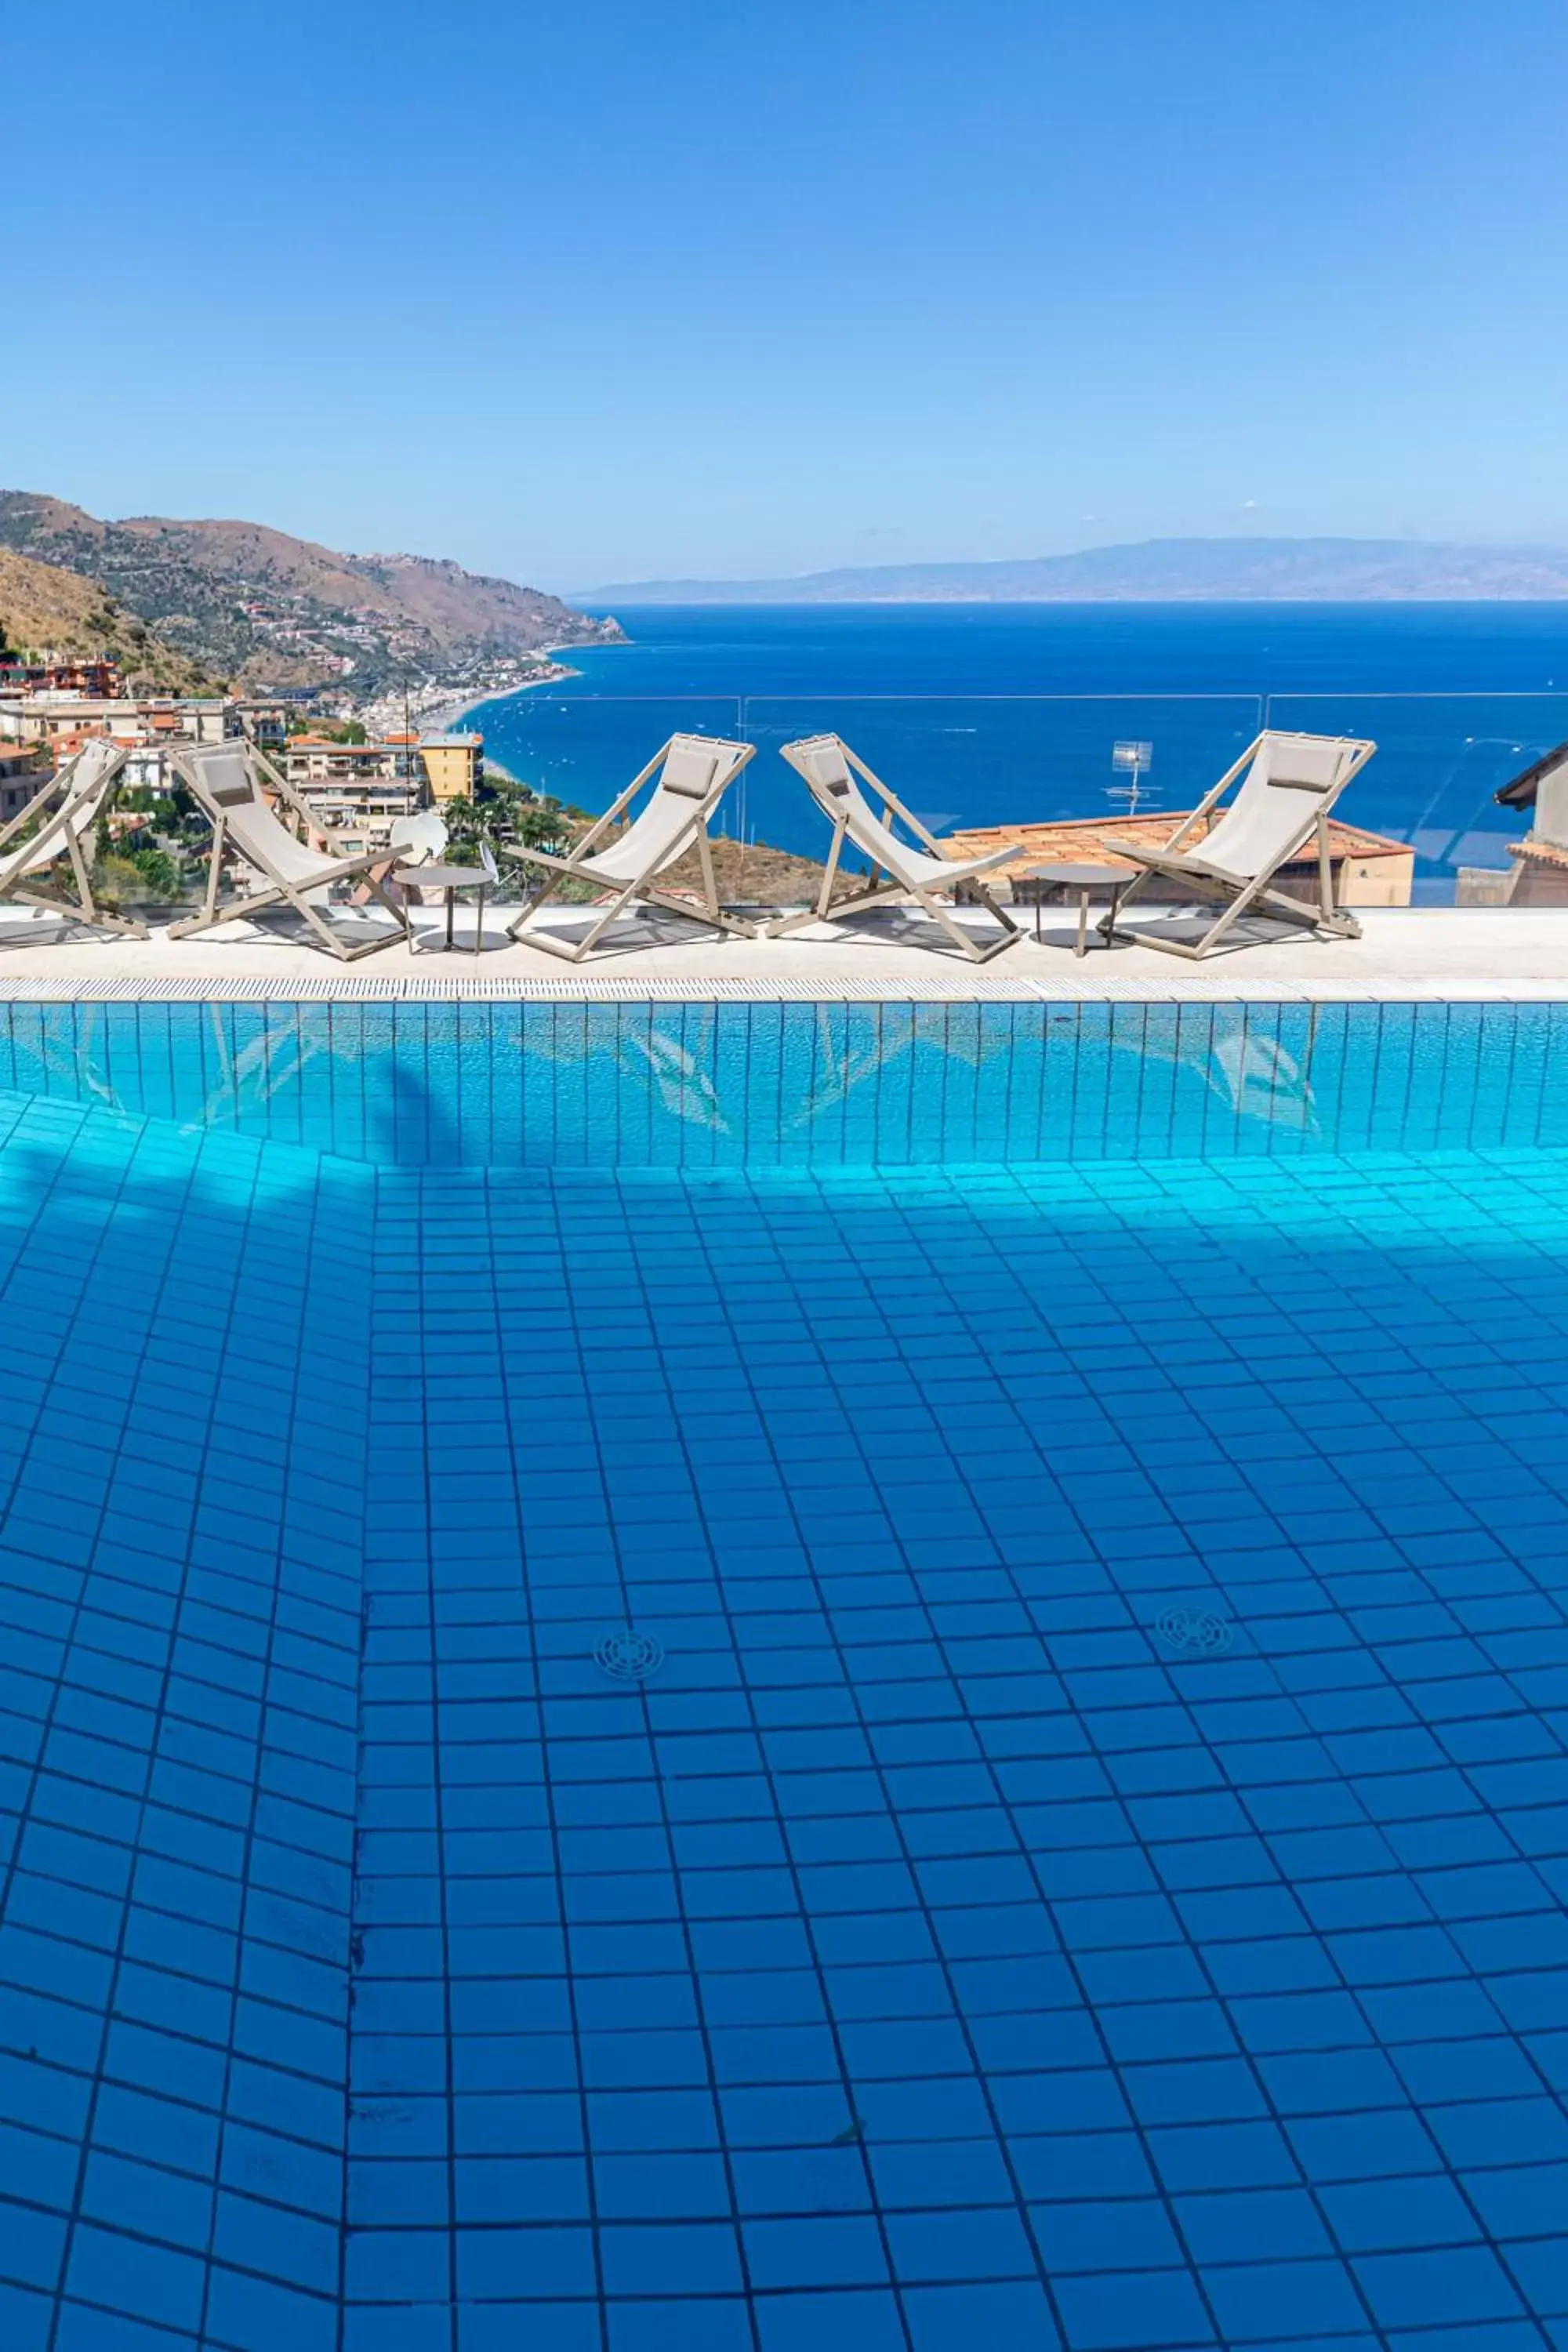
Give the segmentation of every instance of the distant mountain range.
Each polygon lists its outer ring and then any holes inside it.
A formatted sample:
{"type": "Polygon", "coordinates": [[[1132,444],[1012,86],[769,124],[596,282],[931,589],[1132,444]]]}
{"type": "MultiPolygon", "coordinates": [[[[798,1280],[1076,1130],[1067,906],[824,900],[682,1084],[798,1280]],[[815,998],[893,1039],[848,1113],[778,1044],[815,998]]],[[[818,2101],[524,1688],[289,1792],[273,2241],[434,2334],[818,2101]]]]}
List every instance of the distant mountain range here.
{"type": "Polygon", "coordinates": [[[1002,562],[925,563],[840,569],[784,579],[644,581],[574,593],[566,601],[585,607],[667,604],[763,604],[1270,601],[1350,602],[1568,599],[1568,550],[1396,541],[1248,538],[1157,540],[1047,557],[1002,562]]]}
{"type": "Polygon", "coordinates": [[[78,576],[155,635],[161,646],[208,673],[256,691],[334,688],[363,698],[400,681],[462,683],[489,666],[568,644],[615,640],[621,635],[613,622],[592,620],[538,590],[468,572],[453,562],[416,555],[349,555],[249,522],[143,518],[107,521],[48,495],[0,490],[0,549],[78,576]]]}

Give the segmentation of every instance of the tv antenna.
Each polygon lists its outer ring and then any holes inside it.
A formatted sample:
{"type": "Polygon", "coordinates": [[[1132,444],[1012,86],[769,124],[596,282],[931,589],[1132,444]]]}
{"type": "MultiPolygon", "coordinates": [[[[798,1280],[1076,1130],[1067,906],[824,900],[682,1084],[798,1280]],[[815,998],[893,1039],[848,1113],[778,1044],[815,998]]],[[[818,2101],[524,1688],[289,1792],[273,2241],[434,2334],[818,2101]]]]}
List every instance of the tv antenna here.
{"type": "Polygon", "coordinates": [[[1129,779],[1107,787],[1109,798],[1124,804],[1123,813],[1130,816],[1137,813],[1142,794],[1142,780],[1152,767],[1153,745],[1151,740],[1123,740],[1113,743],[1112,769],[1129,779]]]}

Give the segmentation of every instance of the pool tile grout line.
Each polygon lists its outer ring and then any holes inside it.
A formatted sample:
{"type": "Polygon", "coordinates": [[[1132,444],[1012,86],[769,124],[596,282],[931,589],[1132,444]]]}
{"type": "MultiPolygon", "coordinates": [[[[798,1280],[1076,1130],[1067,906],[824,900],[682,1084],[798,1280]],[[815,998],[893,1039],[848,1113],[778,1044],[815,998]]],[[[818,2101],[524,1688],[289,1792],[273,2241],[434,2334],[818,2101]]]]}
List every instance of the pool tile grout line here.
{"type": "MultiPolygon", "coordinates": [[[[542,1167],[362,1162],[74,1097],[0,1094],[0,1863],[13,1854],[0,1949],[0,2346],[34,2352],[940,2352],[1334,2346],[1336,2352],[1531,2351],[1568,2340],[1568,1149],[1539,1146],[1556,1022],[1447,1017],[1348,1023],[1323,1087],[1389,1105],[1381,1147],[1295,1157],[1239,1149],[1244,1108],[1206,1093],[1181,1161],[1131,1153],[1172,1076],[1149,1055],[1122,1088],[1071,1024],[1033,1023],[1105,1155],[1085,1164],[542,1167]],[[660,1645],[657,1675],[617,1687],[595,1652],[621,1621],[660,1645]],[[1206,1608],[1229,1638],[1195,1660],[1160,1648],[1161,1616],[1206,1608]],[[1426,1089],[1460,1141],[1416,1150],[1426,1089]]],[[[946,1134],[966,1136],[974,1071],[955,1054],[936,1073],[946,1134]]],[[[489,1041],[454,1085],[498,1084],[489,1041]]]]}

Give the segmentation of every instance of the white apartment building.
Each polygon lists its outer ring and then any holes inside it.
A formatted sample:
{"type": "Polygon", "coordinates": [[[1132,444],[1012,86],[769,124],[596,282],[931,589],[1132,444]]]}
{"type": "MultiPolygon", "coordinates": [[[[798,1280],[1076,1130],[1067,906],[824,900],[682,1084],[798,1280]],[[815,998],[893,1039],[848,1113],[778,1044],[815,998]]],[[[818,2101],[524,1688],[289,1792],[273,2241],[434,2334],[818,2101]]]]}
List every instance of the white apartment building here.
{"type": "Polygon", "coordinates": [[[394,823],[428,804],[429,790],[417,736],[410,733],[374,743],[353,744],[309,734],[290,738],[280,762],[289,783],[300,793],[323,825],[345,849],[384,847],[394,823]]]}
{"type": "Polygon", "coordinates": [[[89,698],[63,694],[43,693],[18,698],[0,698],[0,743],[48,742],[61,737],[109,736],[121,742],[134,744],[178,741],[217,742],[239,732],[238,704],[233,697],[89,698]]]}

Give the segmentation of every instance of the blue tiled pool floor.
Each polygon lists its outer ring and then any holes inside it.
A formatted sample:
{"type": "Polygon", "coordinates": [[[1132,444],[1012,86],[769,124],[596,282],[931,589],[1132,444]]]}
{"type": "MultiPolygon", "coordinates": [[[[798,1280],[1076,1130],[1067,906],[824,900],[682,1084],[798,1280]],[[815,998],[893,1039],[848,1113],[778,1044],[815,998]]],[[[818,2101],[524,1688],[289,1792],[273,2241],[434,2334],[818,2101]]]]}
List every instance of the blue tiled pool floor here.
{"type": "Polygon", "coordinates": [[[9,2352],[848,2352],[1281,2345],[1492,2351],[1568,2343],[1568,1154],[1541,1150],[777,1173],[380,1171],[284,1146],[15,1096],[0,1097],[0,2341],[9,2352]]]}

